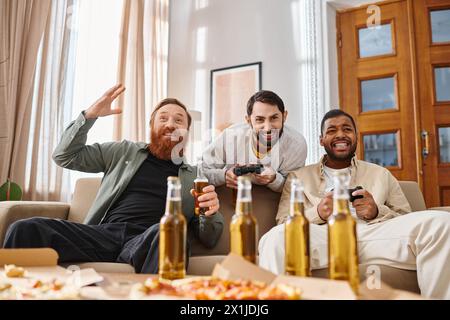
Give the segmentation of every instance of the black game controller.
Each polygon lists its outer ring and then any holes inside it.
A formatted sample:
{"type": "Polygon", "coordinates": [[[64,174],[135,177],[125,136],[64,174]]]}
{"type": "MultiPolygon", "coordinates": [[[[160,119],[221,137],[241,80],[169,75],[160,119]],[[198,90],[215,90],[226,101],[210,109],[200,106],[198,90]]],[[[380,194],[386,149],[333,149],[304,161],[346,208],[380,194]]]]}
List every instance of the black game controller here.
{"type": "Polygon", "coordinates": [[[352,196],[352,193],[357,190],[361,190],[364,189],[360,186],[358,186],[352,189],[348,189],[349,195],[349,201],[352,202],[357,199],[360,199],[364,197],[365,196],[361,195],[352,196]]]}
{"type": "Polygon", "coordinates": [[[249,165],[248,165],[237,167],[234,168],[233,171],[236,176],[241,176],[250,173],[254,173],[261,174],[263,167],[263,165],[261,164],[251,164],[249,165]]]}

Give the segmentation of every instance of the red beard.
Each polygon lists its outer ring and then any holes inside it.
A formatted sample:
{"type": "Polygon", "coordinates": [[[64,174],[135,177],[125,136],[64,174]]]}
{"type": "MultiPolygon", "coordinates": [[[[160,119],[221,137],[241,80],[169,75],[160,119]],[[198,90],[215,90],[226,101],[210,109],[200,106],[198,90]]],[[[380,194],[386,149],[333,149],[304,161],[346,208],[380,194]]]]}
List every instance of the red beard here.
{"type": "MultiPolygon", "coordinates": [[[[183,141],[183,137],[181,135],[177,141],[173,141],[164,136],[164,134],[174,132],[163,128],[157,132],[155,130],[151,130],[151,141],[147,149],[156,157],[163,160],[172,160],[172,151],[175,146],[183,141]]],[[[183,157],[183,148],[181,148],[178,155],[175,155],[175,157],[180,156],[178,157],[183,157]]]]}

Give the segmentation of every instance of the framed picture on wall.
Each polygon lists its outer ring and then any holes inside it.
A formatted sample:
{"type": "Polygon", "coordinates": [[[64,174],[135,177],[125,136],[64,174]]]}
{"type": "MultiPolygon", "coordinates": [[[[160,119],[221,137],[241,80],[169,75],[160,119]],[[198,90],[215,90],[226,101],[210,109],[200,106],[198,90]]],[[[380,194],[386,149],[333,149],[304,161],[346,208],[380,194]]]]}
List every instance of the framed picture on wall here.
{"type": "Polygon", "coordinates": [[[243,122],[246,114],[246,106],[249,98],[255,93],[261,89],[262,85],[262,61],[212,70],[211,69],[210,97],[211,101],[210,112],[210,126],[215,136],[228,127],[234,124],[243,122]]]}

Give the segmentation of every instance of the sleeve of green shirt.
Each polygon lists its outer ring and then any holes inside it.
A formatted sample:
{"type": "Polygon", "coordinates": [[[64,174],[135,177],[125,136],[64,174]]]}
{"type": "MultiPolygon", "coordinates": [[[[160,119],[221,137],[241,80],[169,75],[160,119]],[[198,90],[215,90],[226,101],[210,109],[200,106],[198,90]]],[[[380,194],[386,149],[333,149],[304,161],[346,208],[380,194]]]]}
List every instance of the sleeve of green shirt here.
{"type": "Polygon", "coordinates": [[[223,215],[219,212],[217,212],[211,216],[205,216],[203,215],[199,216],[195,216],[191,221],[191,227],[195,235],[205,247],[209,248],[213,248],[217,243],[221,235],[223,230],[224,220],[223,215]]]}
{"type": "Polygon", "coordinates": [[[110,162],[115,149],[118,143],[114,142],[100,144],[96,143],[92,145],[86,145],[87,137],[88,132],[97,119],[86,119],[82,112],[75,121],[71,122],[63,133],[60,141],[53,153],[53,159],[56,164],[64,168],[93,173],[104,172],[110,166],[110,162]]]}

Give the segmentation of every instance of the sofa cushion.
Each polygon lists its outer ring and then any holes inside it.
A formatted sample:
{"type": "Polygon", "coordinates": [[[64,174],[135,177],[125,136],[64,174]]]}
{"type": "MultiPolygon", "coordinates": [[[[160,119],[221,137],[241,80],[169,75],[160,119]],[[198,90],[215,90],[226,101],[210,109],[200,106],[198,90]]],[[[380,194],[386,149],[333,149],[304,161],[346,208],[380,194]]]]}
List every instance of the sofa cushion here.
{"type": "Polygon", "coordinates": [[[417,182],[413,181],[399,181],[399,184],[409,203],[413,212],[418,211],[426,210],[426,206],[423,195],[417,182]]]}
{"type": "Polygon", "coordinates": [[[30,201],[6,201],[4,202],[0,202],[0,246],[3,244],[6,233],[11,224],[19,220],[37,217],[43,217],[57,219],[67,219],[68,213],[70,209],[70,205],[66,203],[58,202],[30,201]]]}
{"type": "MultiPolygon", "coordinates": [[[[253,209],[253,213],[257,220],[258,224],[258,239],[273,227],[276,223],[275,219],[278,209],[278,205],[281,194],[274,192],[264,186],[252,185],[253,209]]],[[[223,214],[225,222],[222,235],[217,244],[214,248],[210,249],[205,248],[198,240],[193,240],[191,251],[192,256],[205,255],[228,255],[230,246],[229,227],[231,219],[235,211],[234,204],[232,200],[232,189],[223,186],[216,189],[220,202],[220,212],[223,214]]]]}
{"type": "Polygon", "coordinates": [[[101,183],[101,178],[81,178],[77,180],[75,187],[68,217],[68,220],[79,223],[83,222],[90,208],[96,197],[99,188],[101,183]]]}
{"type": "Polygon", "coordinates": [[[213,271],[216,264],[220,264],[226,256],[224,255],[215,255],[213,256],[198,256],[190,257],[187,272],[188,275],[198,275],[200,276],[211,275],[213,271]]]}

